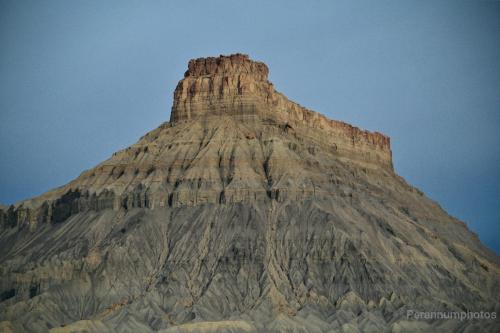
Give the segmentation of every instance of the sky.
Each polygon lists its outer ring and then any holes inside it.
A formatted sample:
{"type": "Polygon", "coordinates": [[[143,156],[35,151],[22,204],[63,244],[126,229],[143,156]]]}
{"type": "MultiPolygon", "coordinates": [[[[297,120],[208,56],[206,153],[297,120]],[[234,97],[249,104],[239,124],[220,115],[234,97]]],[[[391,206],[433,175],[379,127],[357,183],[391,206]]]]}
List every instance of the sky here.
{"type": "Polygon", "coordinates": [[[390,136],[396,172],[437,202],[452,215],[466,222],[487,246],[500,254],[500,2],[494,1],[231,1],[53,1],[0,1],[0,203],[9,204],[37,195],[68,182],[121,149],[136,142],[141,136],[169,119],[173,91],[192,58],[241,52],[267,64],[270,69],[270,79],[278,90],[302,105],[336,119],[373,131],[379,131],[390,136]]]}

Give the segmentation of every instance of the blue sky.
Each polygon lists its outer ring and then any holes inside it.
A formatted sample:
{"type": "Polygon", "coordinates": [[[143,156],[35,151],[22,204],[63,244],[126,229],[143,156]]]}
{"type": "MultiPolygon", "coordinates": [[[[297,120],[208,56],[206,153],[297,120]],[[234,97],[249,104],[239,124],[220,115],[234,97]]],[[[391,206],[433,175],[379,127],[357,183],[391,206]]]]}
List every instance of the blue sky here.
{"type": "Polygon", "coordinates": [[[490,1],[124,1],[0,1],[0,203],[8,204],[39,194],[69,181],[169,119],[173,90],[191,58],[241,52],[270,66],[270,80],[292,100],[335,119],[342,120],[363,128],[388,134],[391,138],[396,171],[439,203],[452,215],[466,222],[490,248],[500,251],[500,2],[490,1]]]}

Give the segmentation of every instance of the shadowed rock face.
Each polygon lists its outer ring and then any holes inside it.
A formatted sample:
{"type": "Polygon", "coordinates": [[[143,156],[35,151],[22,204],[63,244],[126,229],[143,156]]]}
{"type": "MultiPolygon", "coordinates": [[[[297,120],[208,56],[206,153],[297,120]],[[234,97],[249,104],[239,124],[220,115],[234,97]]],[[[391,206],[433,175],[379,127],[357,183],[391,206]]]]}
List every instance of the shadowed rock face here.
{"type": "Polygon", "coordinates": [[[389,138],[381,134],[367,132],[303,108],[274,90],[267,78],[268,67],[241,54],[191,60],[187,71],[175,90],[171,121],[148,133],[138,141],[66,185],[0,211],[0,331],[28,332],[151,332],[333,332],[498,331],[498,320],[468,321],[451,320],[415,321],[406,318],[407,311],[498,311],[499,287],[499,260],[466,227],[393,172],[389,138]]]}

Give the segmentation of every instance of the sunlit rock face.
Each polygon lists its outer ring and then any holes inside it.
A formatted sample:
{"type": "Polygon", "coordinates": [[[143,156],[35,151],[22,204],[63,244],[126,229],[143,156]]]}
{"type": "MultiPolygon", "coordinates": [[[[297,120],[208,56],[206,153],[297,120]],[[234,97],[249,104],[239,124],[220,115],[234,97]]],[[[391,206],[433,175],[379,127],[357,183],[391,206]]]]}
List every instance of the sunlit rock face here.
{"type": "Polygon", "coordinates": [[[0,331],[29,332],[300,332],[332,332],[499,331],[498,320],[464,321],[457,320],[417,321],[407,317],[408,311],[497,311],[500,297],[499,258],[482,245],[474,234],[393,171],[389,138],[381,134],[368,132],[301,107],[276,91],[268,79],[268,67],[241,54],[191,60],[186,73],[175,90],[170,121],[145,135],[135,144],[119,152],[66,185],[10,207],[0,207],[0,331]]]}
{"type": "Polygon", "coordinates": [[[263,121],[271,121],[296,127],[304,127],[309,129],[307,135],[320,134],[315,137],[320,141],[327,140],[334,148],[347,153],[361,160],[386,166],[392,166],[390,141],[388,137],[379,133],[372,133],[364,131],[343,122],[331,120],[316,112],[309,110],[290,100],[275,90],[273,84],[268,81],[268,69],[265,64],[251,60],[245,55],[238,54],[234,55],[190,60],[184,79],[180,81],[174,93],[174,101],[171,114],[171,122],[196,119],[205,119],[223,115],[237,119],[256,118],[263,121]]]}

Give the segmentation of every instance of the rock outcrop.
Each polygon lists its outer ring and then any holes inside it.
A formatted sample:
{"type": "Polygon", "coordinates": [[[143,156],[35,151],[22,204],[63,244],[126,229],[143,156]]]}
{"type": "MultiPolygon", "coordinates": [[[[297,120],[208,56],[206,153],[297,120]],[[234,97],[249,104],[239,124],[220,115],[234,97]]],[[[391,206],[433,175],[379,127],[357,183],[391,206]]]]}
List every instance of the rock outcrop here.
{"type": "Polygon", "coordinates": [[[247,55],[237,54],[235,55],[195,59],[190,61],[184,79],[180,81],[174,93],[174,101],[171,114],[171,122],[176,122],[195,119],[204,119],[215,116],[225,115],[244,118],[255,117],[261,120],[270,121],[289,126],[293,128],[306,126],[311,129],[308,134],[319,132],[315,137],[319,140],[329,139],[329,143],[336,149],[350,154],[361,160],[392,167],[392,161],[389,138],[383,134],[364,131],[343,122],[328,119],[319,113],[309,110],[291,101],[275,90],[272,83],[268,81],[268,67],[263,63],[250,60],[247,55]]]}
{"type": "Polygon", "coordinates": [[[448,215],[441,207],[404,181],[393,171],[389,139],[381,134],[367,132],[307,110],[278,93],[267,79],[268,67],[240,54],[192,60],[174,93],[171,121],[148,133],[135,144],[119,152],[66,185],[29,200],[0,209],[0,329],[16,332],[70,332],[75,331],[108,332],[382,332],[499,330],[498,321],[415,320],[406,317],[407,311],[499,311],[500,259],[481,244],[465,224],[448,215]]]}

